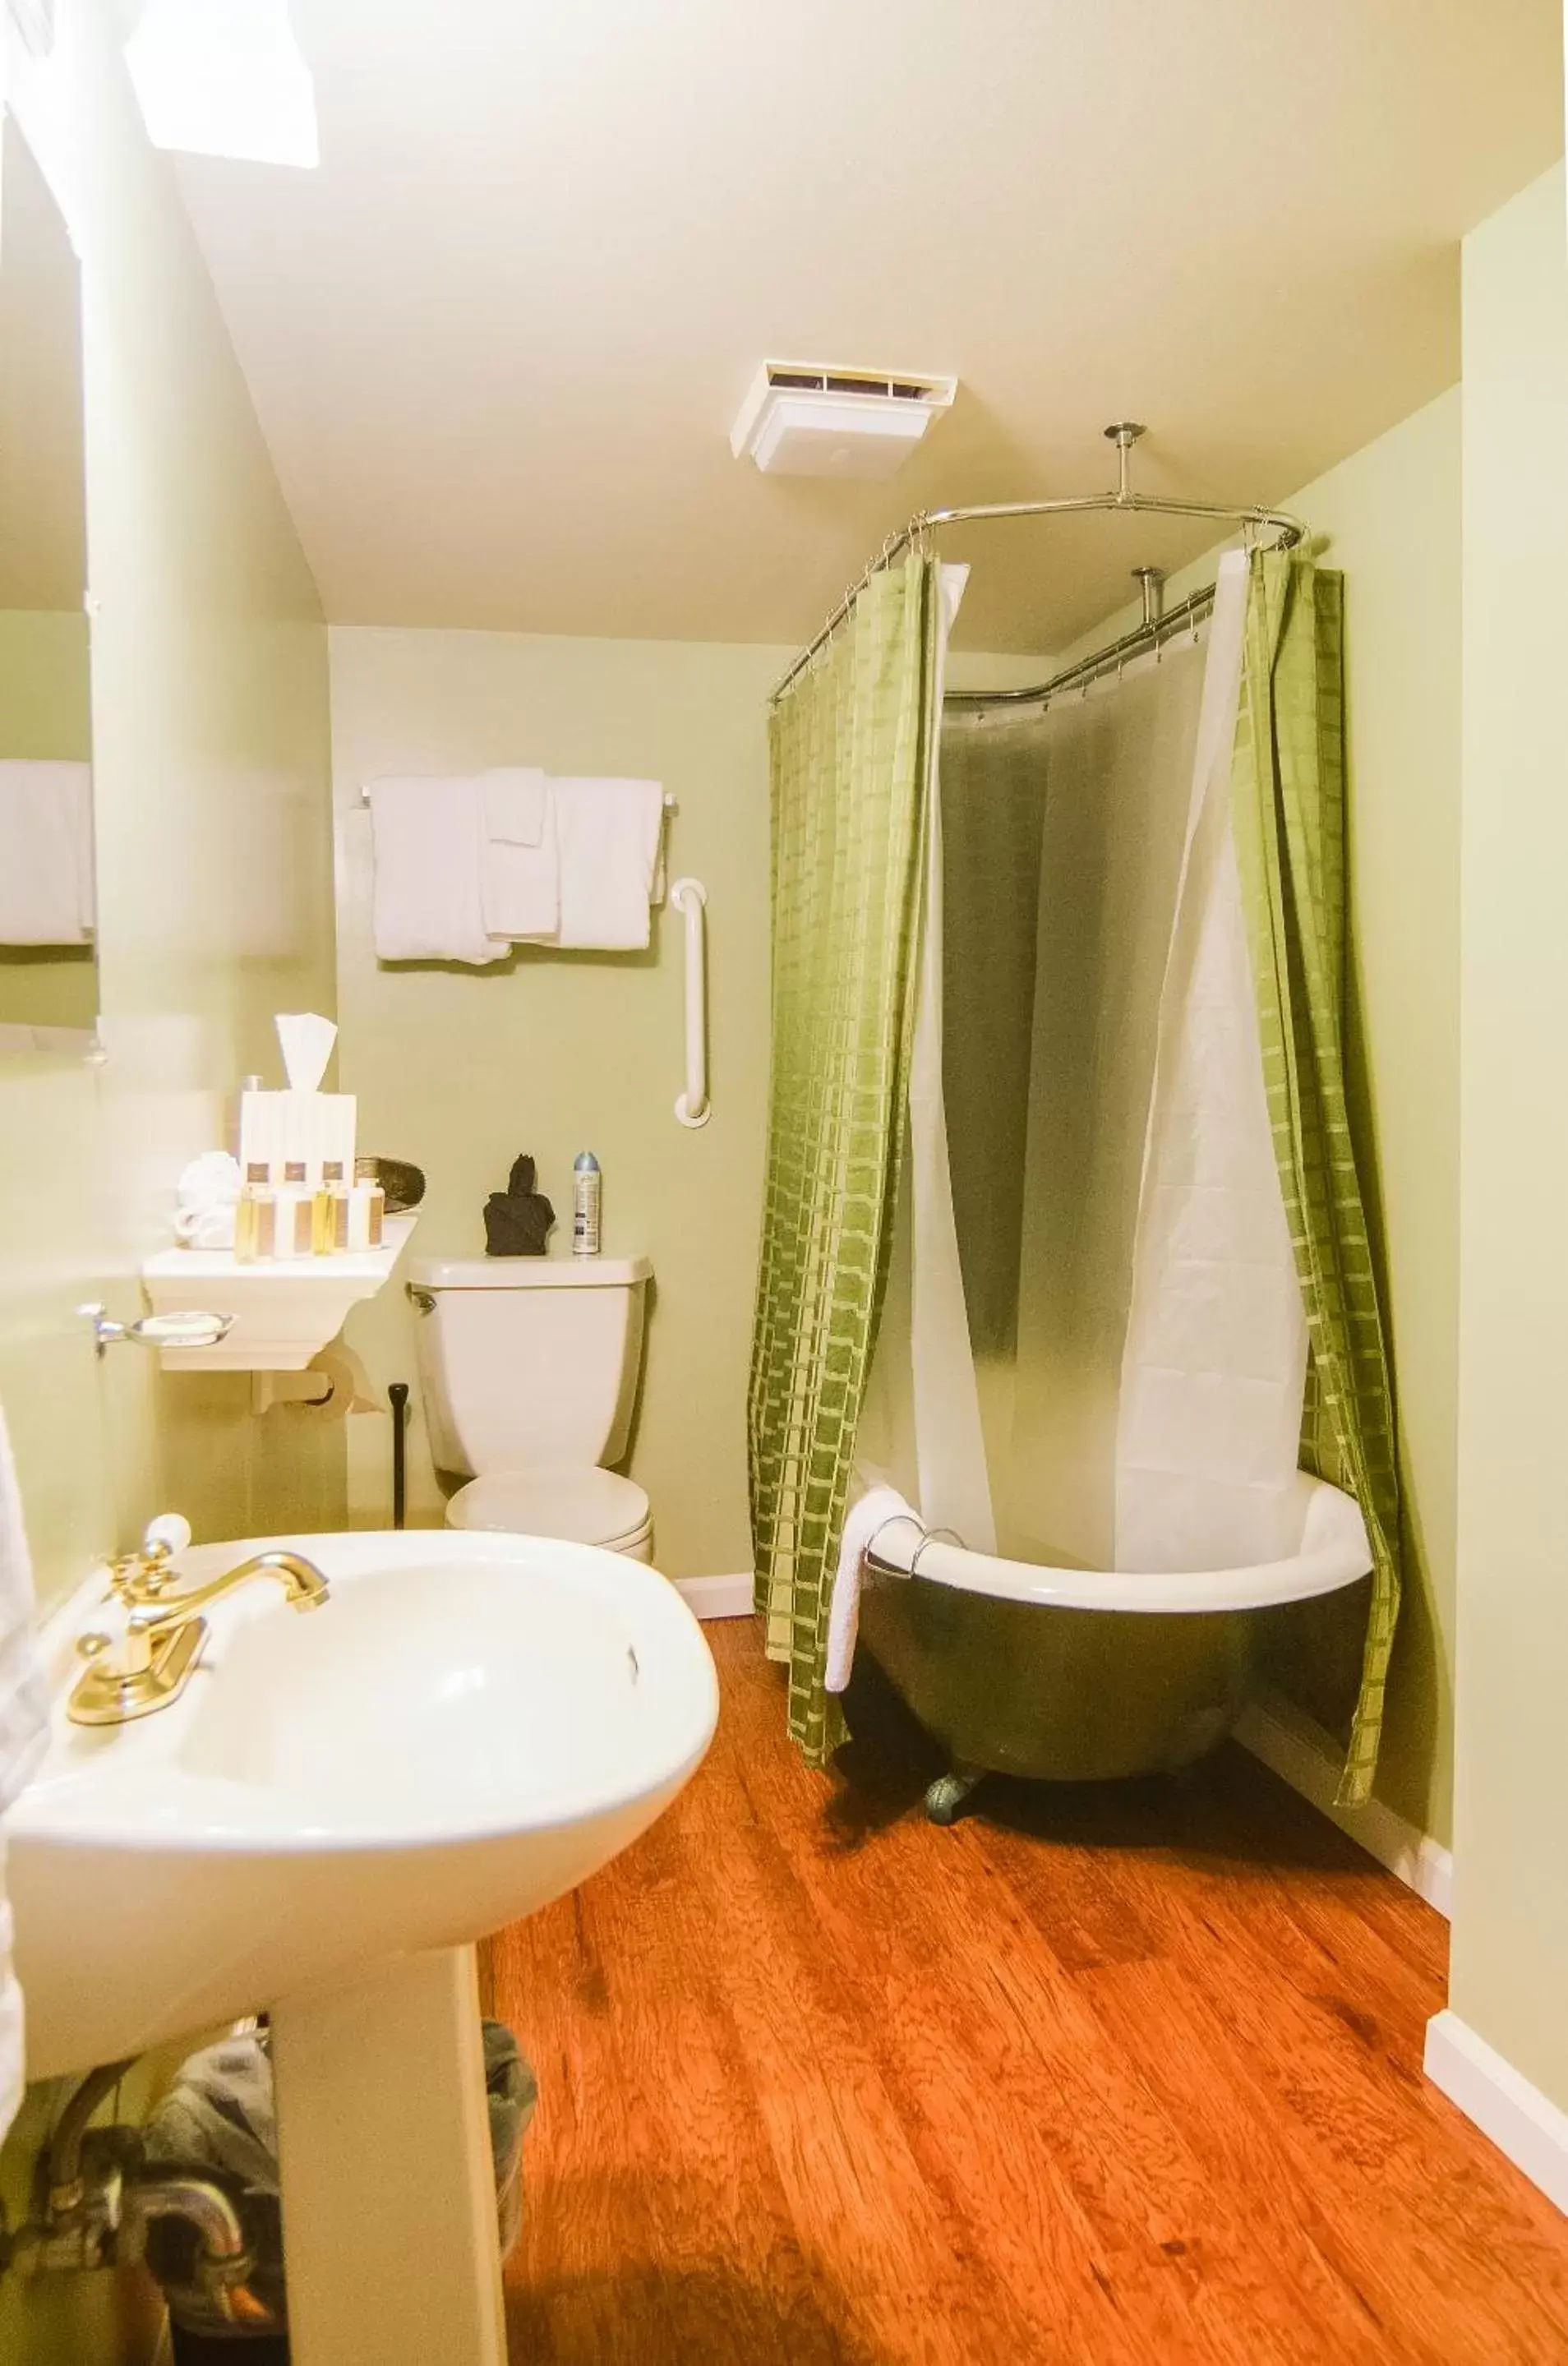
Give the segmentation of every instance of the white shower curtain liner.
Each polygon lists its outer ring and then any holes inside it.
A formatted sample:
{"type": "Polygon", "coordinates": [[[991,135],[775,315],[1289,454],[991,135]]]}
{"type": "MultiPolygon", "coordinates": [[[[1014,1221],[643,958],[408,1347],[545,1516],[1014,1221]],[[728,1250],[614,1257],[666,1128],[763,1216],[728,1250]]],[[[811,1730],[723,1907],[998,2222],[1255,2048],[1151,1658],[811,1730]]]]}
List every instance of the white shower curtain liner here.
{"type": "Polygon", "coordinates": [[[1115,1567],[1124,1571],[1190,1570],[1272,1560],[1295,1548],[1296,1481],[1307,1346],[1306,1326],[1271,1137],[1229,795],[1247,594],[1246,556],[1235,552],[1221,561],[1211,629],[1183,864],[1161,998],[1156,1061],[1145,1141],[1130,1315],[1122,1361],[1115,1454],[1115,1567]]]}
{"type": "MultiPolygon", "coordinates": [[[[1046,798],[1015,1357],[1001,1388],[978,1386],[965,1302],[943,1094],[942,834],[935,749],[906,1165],[883,1325],[862,1429],[862,1471],[900,1485],[930,1526],[950,1528],[976,1550],[1066,1560],[1132,1572],[1262,1562],[1289,1549],[1305,1354],[1304,1326],[1269,1134],[1227,793],[1247,588],[1240,555],[1223,562],[1206,652],[1179,649],[1085,706],[1055,707],[1041,722],[1040,794],[1046,798]]],[[[985,1059],[985,1013],[964,1012],[949,1059],[985,1059]]],[[[939,667],[968,570],[943,569],[939,667]]]]}
{"type": "Polygon", "coordinates": [[[941,715],[950,635],[968,580],[968,567],[944,564],[939,571],[941,603],[935,669],[935,715],[930,760],[928,831],[916,1023],[911,1052],[908,1188],[913,1230],[909,1317],[918,1500],[928,1525],[951,1528],[973,1549],[995,1552],[996,1532],[957,1240],[943,1087],[943,878],[940,779],[941,715]]]}

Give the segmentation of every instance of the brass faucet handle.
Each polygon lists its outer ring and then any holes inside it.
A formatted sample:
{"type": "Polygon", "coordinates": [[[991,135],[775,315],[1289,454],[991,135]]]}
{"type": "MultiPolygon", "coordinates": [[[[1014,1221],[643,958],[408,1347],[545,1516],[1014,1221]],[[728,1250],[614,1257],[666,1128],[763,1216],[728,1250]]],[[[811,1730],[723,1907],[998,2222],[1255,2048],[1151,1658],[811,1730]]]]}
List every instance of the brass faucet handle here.
{"type": "Polygon", "coordinates": [[[114,1594],[127,1605],[156,1597],[162,1591],[167,1573],[168,1555],[147,1554],[138,1550],[118,1557],[109,1566],[110,1583],[114,1594]]]}
{"type": "Polygon", "coordinates": [[[173,1560],[189,1545],[192,1532],[189,1524],[180,1515],[161,1515],[149,1523],[139,1549],[120,1557],[110,1564],[110,1581],[114,1593],[123,1601],[131,1604],[160,1600],[173,1575],[173,1560]]]}
{"type": "Polygon", "coordinates": [[[152,1644],[144,1625],[148,1613],[122,1595],[117,1603],[106,1603],[102,1625],[78,1635],[75,1649],[92,1680],[110,1686],[145,1673],[152,1662],[152,1644]]]}

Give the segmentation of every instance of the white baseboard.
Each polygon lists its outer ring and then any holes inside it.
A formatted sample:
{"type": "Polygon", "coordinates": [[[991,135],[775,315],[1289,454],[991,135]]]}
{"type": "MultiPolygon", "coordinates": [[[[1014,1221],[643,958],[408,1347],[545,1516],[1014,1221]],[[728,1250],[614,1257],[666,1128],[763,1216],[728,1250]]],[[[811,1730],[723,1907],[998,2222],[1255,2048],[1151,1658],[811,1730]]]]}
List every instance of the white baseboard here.
{"type": "Polygon", "coordinates": [[[1446,1919],[1451,1916],[1452,1853],[1386,1805],[1375,1798],[1360,1808],[1343,1808],[1334,1803],[1343,1762],[1332,1740],[1314,1721],[1275,1695],[1249,1705],[1236,1729],[1235,1739],[1446,1919]]]}
{"type": "Polygon", "coordinates": [[[715,1575],[674,1580],[675,1586],[697,1619],[706,1621],[750,1615],[753,1607],[754,1579],[750,1572],[730,1575],[715,1575]]]}
{"type": "Polygon", "coordinates": [[[1568,2213],[1568,2117],[1453,2011],[1445,2008],[1428,2022],[1425,2051],[1425,2073],[1458,2107],[1560,2210],[1568,2213]]]}

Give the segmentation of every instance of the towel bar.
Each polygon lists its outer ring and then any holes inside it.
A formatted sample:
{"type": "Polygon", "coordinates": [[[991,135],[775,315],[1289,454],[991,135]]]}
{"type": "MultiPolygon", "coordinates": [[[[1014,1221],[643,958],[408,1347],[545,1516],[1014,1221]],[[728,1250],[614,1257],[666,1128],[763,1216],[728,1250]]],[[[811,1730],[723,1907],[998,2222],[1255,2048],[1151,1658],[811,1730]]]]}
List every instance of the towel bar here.
{"type": "MultiPolygon", "coordinates": [[[[663,796],[662,803],[666,815],[672,815],[678,812],[678,800],[673,793],[666,792],[663,796]]],[[[370,803],[369,786],[366,784],[360,787],[358,804],[368,809],[370,803]]]]}
{"type": "Polygon", "coordinates": [[[706,1124],[712,1112],[707,1086],[705,962],[705,917],[706,891],[699,880],[688,875],[675,881],[670,891],[670,902],[684,920],[685,978],[684,986],[685,1088],[674,1102],[674,1112],[681,1124],[694,1130],[706,1124]]]}

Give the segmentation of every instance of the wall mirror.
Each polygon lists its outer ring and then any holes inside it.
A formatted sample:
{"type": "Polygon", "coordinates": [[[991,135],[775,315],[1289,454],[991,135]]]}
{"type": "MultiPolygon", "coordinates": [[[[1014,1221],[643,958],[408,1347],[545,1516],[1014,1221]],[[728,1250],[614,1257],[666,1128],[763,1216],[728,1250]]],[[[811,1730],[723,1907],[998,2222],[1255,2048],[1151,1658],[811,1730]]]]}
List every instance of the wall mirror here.
{"type": "Polygon", "coordinates": [[[14,119],[0,117],[0,1058],[85,1053],[96,1048],[98,1001],[95,918],[89,623],[85,605],[86,586],[80,270],[58,208],[14,119]]]}

